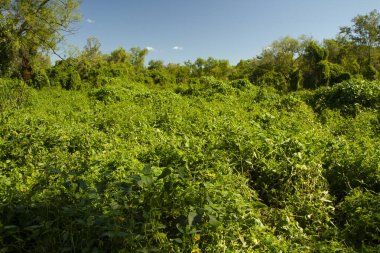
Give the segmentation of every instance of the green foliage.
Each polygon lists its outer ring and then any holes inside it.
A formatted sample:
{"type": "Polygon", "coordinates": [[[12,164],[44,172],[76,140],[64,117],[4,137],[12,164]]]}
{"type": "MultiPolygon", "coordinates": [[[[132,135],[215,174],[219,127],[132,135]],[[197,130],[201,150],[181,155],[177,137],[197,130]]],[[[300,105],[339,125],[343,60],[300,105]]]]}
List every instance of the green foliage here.
{"type": "MultiPolygon", "coordinates": [[[[317,115],[305,101],[322,90],[282,94],[272,86],[257,87],[244,79],[227,83],[212,77],[196,79],[188,85],[173,86],[132,83],[126,77],[111,79],[107,85],[87,90],[66,90],[52,86],[38,90],[18,106],[16,102],[21,97],[15,81],[3,80],[8,90],[0,120],[0,246],[7,251],[20,251],[145,252],[350,252],[375,249],[376,221],[376,205],[350,198],[353,188],[359,187],[375,196],[379,192],[377,111],[358,111],[356,118],[342,116],[329,108],[317,115]],[[356,223],[371,222],[368,232],[355,241],[356,223]],[[351,217],[349,210],[360,207],[369,211],[351,217]]],[[[331,93],[343,84],[324,88],[331,93]]],[[[365,84],[374,91],[375,83],[365,84]]],[[[65,73],[57,72],[55,78],[65,73]]]]}
{"type": "MultiPolygon", "coordinates": [[[[8,76],[13,73],[12,68],[13,62],[14,60],[13,55],[15,51],[14,47],[15,46],[2,39],[0,41],[0,76],[8,76]]],[[[6,36],[6,32],[2,29],[0,29],[0,38],[2,38],[6,36]]],[[[0,16],[1,18],[1,13],[0,16]]]]}
{"type": "Polygon", "coordinates": [[[251,82],[247,79],[235,79],[237,80],[230,81],[229,84],[231,86],[234,88],[242,90],[249,88],[252,86],[251,82]]]}
{"type": "Polygon", "coordinates": [[[351,28],[346,26],[340,28],[340,33],[346,37],[352,42],[359,47],[363,47],[366,52],[365,61],[365,65],[372,66],[372,52],[374,48],[380,45],[380,14],[376,9],[364,15],[358,15],[352,19],[353,24],[351,28]]]}
{"type": "Polygon", "coordinates": [[[114,89],[110,87],[101,87],[103,88],[96,89],[90,92],[89,91],[89,96],[94,98],[99,101],[106,103],[106,104],[109,103],[120,101],[120,96],[117,95],[117,90],[114,89]]]}
{"type": "Polygon", "coordinates": [[[337,64],[331,63],[329,63],[330,75],[329,81],[329,85],[331,86],[335,84],[340,83],[347,80],[351,79],[351,76],[349,72],[345,71],[343,67],[337,64]]]}
{"type": "Polygon", "coordinates": [[[142,49],[138,47],[135,47],[130,49],[131,63],[136,69],[140,69],[143,68],[146,55],[148,54],[148,50],[146,48],[142,49]]]}
{"type": "Polygon", "coordinates": [[[306,47],[304,56],[307,61],[315,64],[319,62],[327,59],[328,55],[328,51],[319,46],[318,44],[314,42],[310,42],[308,46],[306,47]]]}
{"type": "Polygon", "coordinates": [[[153,84],[161,85],[169,85],[175,83],[176,81],[174,77],[175,76],[170,75],[165,69],[154,68],[150,70],[149,70],[147,74],[151,79],[153,84]]]}
{"type": "Polygon", "coordinates": [[[49,78],[46,73],[46,71],[42,70],[35,70],[32,76],[32,81],[31,79],[32,85],[32,87],[39,89],[43,87],[48,87],[50,86],[50,82],[49,78]]]}
{"type": "Polygon", "coordinates": [[[55,86],[59,86],[67,90],[73,89],[74,90],[79,90],[82,85],[81,79],[79,73],[75,68],[76,67],[68,65],[70,66],[60,66],[55,68],[50,71],[50,77],[51,83],[55,86]]]}
{"type": "Polygon", "coordinates": [[[376,252],[379,250],[380,238],[380,233],[379,229],[380,225],[380,197],[379,192],[364,191],[359,189],[353,189],[350,193],[338,207],[337,212],[337,221],[342,228],[341,232],[346,239],[348,243],[359,249],[363,248],[362,252],[376,252]]]}
{"type": "Polygon", "coordinates": [[[377,69],[372,65],[366,65],[361,72],[366,79],[371,80],[377,80],[379,76],[379,73],[377,69]]]}
{"type": "Polygon", "coordinates": [[[210,95],[215,94],[213,93],[227,94],[231,92],[232,91],[232,87],[227,84],[226,83],[211,76],[204,76],[200,78],[200,83],[202,91],[210,95]]]}
{"type": "Polygon", "coordinates": [[[293,71],[290,76],[290,81],[289,90],[292,91],[296,91],[300,89],[302,85],[303,76],[302,75],[302,71],[299,69],[297,69],[293,71]]]}
{"type": "Polygon", "coordinates": [[[380,183],[378,163],[379,163],[379,150],[377,149],[378,141],[373,144],[364,138],[362,138],[355,143],[351,143],[347,141],[343,141],[332,142],[328,148],[329,154],[325,159],[325,176],[329,182],[331,193],[340,200],[348,194],[352,188],[360,187],[379,192],[380,190],[380,183]]]}
{"type": "MultiPolygon", "coordinates": [[[[33,75],[28,87],[22,80],[0,79],[0,252],[332,252],[379,252],[380,132],[380,82],[350,79],[361,74],[368,79],[377,78],[376,65],[365,71],[361,55],[357,57],[351,51],[356,46],[341,39],[325,42],[324,48],[306,37],[298,40],[287,37],[273,43],[257,58],[240,62],[236,67],[230,66],[228,61],[211,58],[178,64],[165,64],[161,61],[150,61],[148,67],[143,66],[147,49],[133,48],[128,52],[121,48],[108,55],[101,55],[99,41],[92,38],[78,56],[57,62],[55,66],[45,71],[45,57],[35,55],[32,69],[26,69],[33,75]]],[[[0,51],[5,60],[0,60],[0,70],[2,75],[13,67],[7,64],[7,52],[0,51]]]]}
{"type": "Polygon", "coordinates": [[[280,91],[287,91],[288,87],[288,84],[284,76],[274,71],[269,71],[267,72],[259,78],[258,78],[257,82],[255,82],[253,83],[259,86],[270,86],[275,88],[280,91]]]}
{"type": "Polygon", "coordinates": [[[0,79],[0,113],[1,113],[6,110],[11,109],[15,109],[20,108],[27,104],[31,95],[31,90],[26,85],[23,81],[18,80],[6,79],[0,79]]]}
{"type": "Polygon", "coordinates": [[[331,88],[321,88],[316,91],[313,95],[310,100],[311,105],[319,112],[325,108],[333,108],[340,109],[342,113],[353,115],[357,114],[360,109],[364,107],[371,108],[379,108],[380,98],[380,86],[378,82],[373,82],[357,80],[349,80],[336,85],[331,88]]]}
{"type": "Polygon", "coordinates": [[[108,57],[107,61],[115,63],[126,63],[131,61],[130,57],[131,57],[129,53],[128,54],[124,48],[120,48],[111,52],[110,56],[108,57]]]}
{"type": "Polygon", "coordinates": [[[328,51],[321,47],[315,42],[311,41],[308,45],[305,50],[305,52],[302,57],[303,63],[302,70],[304,74],[303,83],[304,88],[316,88],[320,86],[326,86],[329,84],[330,74],[330,69],[329,64],[327,60],[328,55],[328,51]]]}
{"type": "Polygon", "coordinates": [[[33,61],[38,58],[42,51],[47,51],[51,50],[55,52],[58,43],[62,41],[64,35],[73,31],[71,25],[80,20],[77,11],[80,2],[76,0],[53,0],[47,1],[43,0],[29,1],[22,1],[18,0],[14,1],[1,1],[0,8],[0,34],[1,48],[0,53],[2,56],[0,64],[2,72],[10,67],[27,81],[31,80],[31,73],[36,66],[33,66],[33,61]],[[2,45],[6,45],[5,50],[4,52],[2,45]]]}
{"type": "Polygon", "coordinates": [[[324,60],[320,60],[316,65],[316,73],[313,73],[317,76],[316,77],[314,81],[315,82],[320,86],[328,86],[329,84],[330,78],[331,76],[330,71],[330,67],[328,61],[324,60]]]}

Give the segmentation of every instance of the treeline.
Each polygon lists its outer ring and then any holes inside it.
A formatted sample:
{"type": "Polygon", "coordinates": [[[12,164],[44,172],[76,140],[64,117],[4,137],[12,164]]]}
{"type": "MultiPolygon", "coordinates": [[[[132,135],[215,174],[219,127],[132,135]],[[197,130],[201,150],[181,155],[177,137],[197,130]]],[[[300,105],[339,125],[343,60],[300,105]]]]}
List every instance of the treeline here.
{"type": "Polygon", "coordinates": [[[259,86],[271,86],[283,92],[305,89],[313,89],[323,86],[330,86],[352,78],[358,79],[379,80],[380,62],[380,13],[375,10],[368,14],[355,16],[352,27],[341,27],[340,32],[335,39],[326,39],[321,43],[304,36],[297,39],[289,37],[284,37],[274,42],[253,59],[242,60],[235,66],[231,65],[228,60],[218,59],[210,57],[208,59],[198,58],[194,62],[188,61],[182,64],[165,63],[159,60],[151,60],[146,67],[144,63],[149,50],[135,47],[127,51],[123,48],[119,48],[108,54],[103,54],[100,50],[101,44],[97,38],[89,38],[83,50],[71,57],[57,61],[55,65],[51,67],[48,58],[41,53],[36,54],[33,61],[28,61],[28,68],[16,67],[20,62],[10,63],[10,58],[3,58],[0,69],[3,76],[9,76],[22,78],[36,88],[40,88],[44,86],[60,86],[66,89],[79,89],[85,86],[98,87],[106,84],[116,77],[126,77],[132,81],[161,85],[180,84],[189,85],[199,83],[200,78],[207,76],[223,81],[229,81],[239,79],[247,79],[252,83],[259,86]]]}

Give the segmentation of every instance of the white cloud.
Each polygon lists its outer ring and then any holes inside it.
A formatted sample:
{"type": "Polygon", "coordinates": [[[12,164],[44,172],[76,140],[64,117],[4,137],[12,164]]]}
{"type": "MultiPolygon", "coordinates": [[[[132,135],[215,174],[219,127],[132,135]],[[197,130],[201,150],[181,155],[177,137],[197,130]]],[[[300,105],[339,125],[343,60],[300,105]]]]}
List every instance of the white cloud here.
{"type": "Polygon", "coordinates": [[[152,47],[148,46],[145,48],[149,51],[154,51],[156,50],[152,47]]]}
{"type": "Polygon", "coordinates": [[[95,23],[95,21],[89,18],[87,18],[86,21],[87,23],[91,24],[95,23]]]}
{"type": "Polygon", "coordinates": [[[180,50],[184,50],[184,48],[180,46],[175,46],[171,49],[179,51],[180,50]]]}

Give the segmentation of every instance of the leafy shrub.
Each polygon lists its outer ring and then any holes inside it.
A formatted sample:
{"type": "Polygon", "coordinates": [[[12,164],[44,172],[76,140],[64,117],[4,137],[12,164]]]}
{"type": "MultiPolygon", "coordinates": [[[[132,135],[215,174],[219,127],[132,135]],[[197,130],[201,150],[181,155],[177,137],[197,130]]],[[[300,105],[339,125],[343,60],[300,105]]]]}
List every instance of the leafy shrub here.
{"type": "Polygon", "coordinates": [[[89,96],[94,98],[99,101],[101,101],[105,103],[110,103],[120,101],[120,96],[118,96],[115,88],[109,87],[102,87],[89,92],[89,96]]]}
{"type": "Polygon", "coordinates": [[[326,60],[322,60],[316,64],[316,74],[315,72],[316,77],[315,80],[312,80],[319,86],[325,86],[329,85],[330,77],[331,79],[330,69],[330,65],[328,61],[326,60]]]}
{"type": "Polygon", "coordinates": [[[32,86],[39,89],[43,87],[49,87],[50,85],[50,81],[45,71],[43,70],[34,70],[33,74],[32,75],[32,86]]]}
{"type": "Polygon", "coordinates": [[[364,191],[357,188],[351,191],[349,195],[345,197],[344,201],[338,205],[336,219],[339,225],[342,229],[341,232],[347,243],[352,245],[363,252],[378,252],[380,249],[379,245],[380,245],[380,194],[370,191],[364,191]]]}
{"type": "MultiPolygon", "coordinates": [[[[15,81],[6,81],[7,92],[1,94],[8,103],[0,118],[0,248],[8,252],[53,252],[57,251],[100,252],[337,252],[355,252],[349,245],[364,244],[358,251],[376,252],[376,217],[368,212],[379,213],[367,192],[376,200],[379,187],[378,167],[379,161],[378,112],[374,110],[358,111],[357,117],[345,117],[329,107],[318,116],[303,100],[310,102],[316,91],[311,90],[282,94],[272,86],[259,87],[253,85],[241,92],[230,83],[225,83],[213,78],[194,79],[194,83],[177,88],[128,82],[130,77],[115,78],[108,73],[100,75],[111,80],[103,87],[76,91],[52,87],[39,90],[30,89],[36,96],[27,97],[28,109],[14,103],[18,95],[15,81]],[[355,236],[355,223],[370,221],[368,233],[356,242],[350,244],[351,236],[355,236]],[[367,201],[359,202],[359,197],[351,202],[352,188],[360,188],[367,201]],[[351,210],[361,206],[367,210],[364,215],[349,216],[351,210]]],[[[335,87],[325,87],[326,94],[335,91],[335,87]]]]}
{"type": "Polygon", "coordinates": [[[280,97],[279,93],[278,92],[275,88],[271,87],[260,87],[258,91],[253,98],[253,102],[254,101],[258,103],[269,103],[271,104],[276,102],[279,101],[280,97]]]}
{"type": "Polygon", "coordinates": [[[230,92],[231,92],[231,86],[227,85],[226,83],[215,78],[211,76],[204,76],[200,78],[200,83],[203,87],[203,90],[206,92],[211,93],[209,94],[216,93],[226,94],[230,92]]]}
{"type": "Polygon", "coordinates": [[[332,207],[332,203],[331,198],[328,193],[328,186],[327,182],[323,177],[322,165],[315,163],[312,158],[307,156],[307,147],[299,141],[290,139],[279,143],[266,139],[267,146],[262,146],[263,150],[258,150],[254,153],[267,154],[267,156],[254,158],[248,163],[252,163],[252,168],[250,174],[252,186],[267,205],[273,208],[286,209],[296,217],[295,219],[304,230],[308,233],[323,232],[326,228],[326,222],[330,219],[332,207]]]}
{"type": "Polygon", "coordinates": [[[274,71],[267,71],[265,74],[258,78],[258,79],[254,84],[258,85],[259,86],[268,86],[273,87],[278,90],[281,91],[287,91],[288,89],[288,84],[284,76],[281,74],[274,71]]]}
{"type": "Polygon", "coordinates": [[[354,144],[344,140],[336,141],[332,141],[328,146],[326,152],[326,156],[324,160],[324,165],[325,169],[324,176],[328,180],[331,194],[335,196],[339,200],[343,199],[350,191],[353,188],[359,187],[380,193],[380,169],[378,165],[380,162],[380,155],[377,142],[373,143],[365,138],[355,137],[359,139],[354,144]]]}
{"type": "Polygon", "coordinates": [[[153,84],[155,84],[162,85],[175,83],[175,79],[174,76],[170,75],[165,69],[152,69],[154,70],[149,70],[148,75],[152,80],[153,84]]]}
{"type": "Polygon", "coordinates": [[[0,112],[8,108],[19,108],[26,104],[28,101],[31,94],[30,90],[24,82],[20,80],[4,79],[0,79],[0,112]]]}
{"type": "Polygon", "coordinates": [[[78,90],[82,87],[82,82],[79,74],[77,70],[73,67],[69,67],[68,69],[55,68],[50,71],[51,81],[52,82],[54,86],[59,86],[67,90],[78,90]]]}
{"type": "Polygon", "coordinates": [[[252,86],[251,82],[247,79],[239,79],[231,81],[230,80],[229,85],[230,85],[234,88],[238,89],[243,90],[252,86]]]}
{"type": "Polygon", "coordinates": [[[358,80],[348,80],[336,85],[331,88],[320,88],[314,93],[309,101],[310,103],[317,111],[321,111],[325,108],[333,108],[340,109],[343,113],[351,115],[355,115],[357,112],[358,106],[365,107],[374,108],[378,108],[380,104],[380,86],[378,82],[373,82],[358,80]]]}
{"type": "Polygon", "coordinates": [[[330,72],[330,76],[329,85],[332,86],[336,84],[340,83],[347,80],[351,79],[351,77],[350,73],[344,70],[343,67],[337,64],[331,63],[329,63],[330,72]]]}
{"type": "Polygon", "coordinates": [[[379,75],[379,73],[376,68],[372,65],[365,65],[362,71],[361,71],[363,76],[365,76],[363,77],[369,80],[374,80],[378,79],[379,75]]]}

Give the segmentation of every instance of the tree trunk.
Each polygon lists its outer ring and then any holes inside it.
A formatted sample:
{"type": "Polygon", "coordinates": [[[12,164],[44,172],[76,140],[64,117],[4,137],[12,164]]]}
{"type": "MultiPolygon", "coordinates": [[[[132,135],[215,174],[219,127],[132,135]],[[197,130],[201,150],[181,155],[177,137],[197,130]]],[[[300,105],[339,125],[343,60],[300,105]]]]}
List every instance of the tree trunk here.
{"type": "Polygon", "coordinates": [[[21,74],[22,77],[25,82],[26,80],[26,82],[32,79],[32,65],[31,67],[29,59],[24,56],[25,57],[22,57],[21,74]]]}

